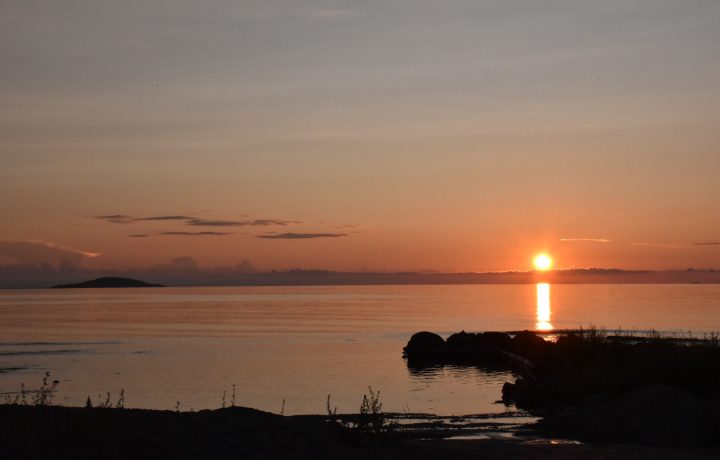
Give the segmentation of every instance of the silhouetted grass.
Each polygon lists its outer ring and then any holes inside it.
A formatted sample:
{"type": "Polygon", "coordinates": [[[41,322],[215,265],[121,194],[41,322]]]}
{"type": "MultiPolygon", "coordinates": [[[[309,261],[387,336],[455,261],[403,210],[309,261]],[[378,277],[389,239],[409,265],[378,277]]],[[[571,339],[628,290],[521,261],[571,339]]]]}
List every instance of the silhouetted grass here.
{"type": "Polygon", "coordinates": [[[26,389],[25,384],[21,382],[21,387],[20,391],[14,394],[14,398],[11,394],[5,394],[5,404],[16,405],[50,406],[51,405],[58,386],[60,382],[57,380],[51,380],[50,372],[46,372],[42,379],[40,387],[36,390],[30,390],[26,389]]]}

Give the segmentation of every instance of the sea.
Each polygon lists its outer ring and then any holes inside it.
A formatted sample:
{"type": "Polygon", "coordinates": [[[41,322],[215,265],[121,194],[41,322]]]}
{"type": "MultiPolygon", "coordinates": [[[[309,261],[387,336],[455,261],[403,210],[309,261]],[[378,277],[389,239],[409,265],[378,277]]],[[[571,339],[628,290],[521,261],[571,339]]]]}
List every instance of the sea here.
{"type": "Polygon", "coordinates": [[[47,372],[58,384],[53,403],[74,406],[107,401],[115,404],[123,390],[125,407],[173,410],[213,409],[233,404],[286,414],[324,414],[328,403],[340,413],[357,412],[368,387],[379,392],[384,411],[443,415],[502,414],[517,410],[500,402],[502,385],[516,378],[510,371],[473,367],[441,366],[419,369],[409,367],[401,351],[415,331],[432,331],[445,337],[456,332],[552,330],[596,327],[640,332],[655,330],[683,336],[690,334],[697,336],[720,330],[720,285],[640,284],[592,285],[483,285],[126,288],[122,289],[0,290],[0,398],[13,397],[23,387],[37,390],[47,372]]]}

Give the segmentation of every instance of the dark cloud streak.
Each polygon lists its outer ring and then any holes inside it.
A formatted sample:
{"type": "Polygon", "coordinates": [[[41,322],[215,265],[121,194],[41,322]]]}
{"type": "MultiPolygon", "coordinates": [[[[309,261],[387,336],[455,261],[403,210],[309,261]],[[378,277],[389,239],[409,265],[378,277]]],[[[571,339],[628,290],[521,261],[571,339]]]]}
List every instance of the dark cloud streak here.
{"type": "Polygon", "coordinates": [[[205,231],[195,232],[173,231],[169,231],[165,232],[161,232],[157,235],[172,236],[223,236],[233,234],[230,232],[223,232],[205,231]]]}
{"type": "Polygon", "coordinates": [[[286,226],[292,224],[302,223],[301,222],[275,219],[262,219],[243,221],[219,220],[197,219],[188,220],[188,225],[195,226],[217,226],[221,227],[234,226],[238,227],[249,226],[286,226]]]}
{"type": "Polygon", "coordinates": [[[240,226],[244,226],[248,223],[240,221],[222,220],[196,219],[192,219],[187,222],[188,225],[195,226],[208,226],[219,227],[240,226]]]}
{"type": "Polygon", "coordinates": [[[116,214],[114,215],[110,215],[96,216],[95,219],[102,220],[112,223],[123,224],[129,224],[137,220],[132,217],[127,215],[116,214]]]}
{"type": "Polygon", "coordinates": [[[327,238],[335,238],[348,236],[343,233],[282,233],[280,234],[270,234],[260,235],[256,238],[267,239],[304,239],[327,238]]]}
{"type": "Polygon", "coordinates": [[[177,215],[171,215],[167,216],[154,216],[142,218],[136,218],[135,221],[184,221],[193,220],[194,218],[189,216],[177,215]]]}
{"type": "Polygon", "coordinates": [[[260,219],[239,221],[222,219],[205,219],[182,215],[170,215],[143,217],[136,217],[120,214],[114,214],[112,215],[102,215],[93,217],[96,219],[118,224],[130,224],[136,222],[159,221],[176,221],[185,222],[188,226],[222,227],[269,226],[286,226],[292,224],[299,224],[303,222],[280,219],[260,219]]]}

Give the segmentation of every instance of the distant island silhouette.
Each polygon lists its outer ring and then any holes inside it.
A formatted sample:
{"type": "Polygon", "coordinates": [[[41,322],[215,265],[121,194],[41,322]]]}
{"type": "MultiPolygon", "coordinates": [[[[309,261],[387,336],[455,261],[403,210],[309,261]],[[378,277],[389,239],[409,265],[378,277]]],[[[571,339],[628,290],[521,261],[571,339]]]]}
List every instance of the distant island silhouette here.
{"type": "Polygon", "coordinates": [[[129,278],[115,277],[103,277],[92,280],[73,284],[64,284],[52,286],[51,289],[87,288],[115,288],[138,287],[165,287],[164,285],[147,283],[143,281],[129,278]]]}

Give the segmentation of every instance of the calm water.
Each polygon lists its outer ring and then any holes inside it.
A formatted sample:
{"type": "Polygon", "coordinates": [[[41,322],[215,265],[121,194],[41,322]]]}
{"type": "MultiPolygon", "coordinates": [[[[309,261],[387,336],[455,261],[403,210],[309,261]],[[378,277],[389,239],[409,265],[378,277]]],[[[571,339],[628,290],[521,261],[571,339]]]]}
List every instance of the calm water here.
{"type": "Polygon", "coordinates": [[[447,414],[496,413],[508,410],[498,401],[502,384],[514,378],[507,372],[447,367],[418,372],[409,370],[401,356],[402,348],[414,331],[429,330],[446,335],[463,329],[467,331],[568,328],[593,324],[610,328],[707,331],[720,330],[720,285],[472,285],[466,286],[240,287],[198,288],[0,291],[0,370],[0,392],[16,391],[22,382],[35,388],[46,369],[62,382],[56,402],[69,405],[83,405],[86,397],[126,389],[126,406],[171,409],[179,399],[182,409],[219,408],[224,389],[229,395],[236,384],[236,403],[278,413],[285,398],[285,414],[323,413],[328,393],[340,412],[356,412],[368,384],[381,391],[386,410],[447,414]]]}

